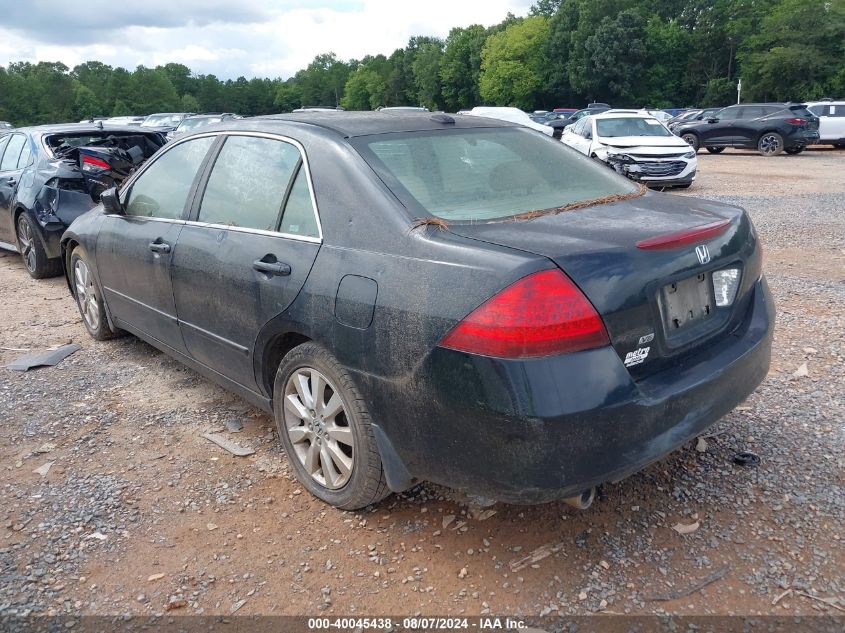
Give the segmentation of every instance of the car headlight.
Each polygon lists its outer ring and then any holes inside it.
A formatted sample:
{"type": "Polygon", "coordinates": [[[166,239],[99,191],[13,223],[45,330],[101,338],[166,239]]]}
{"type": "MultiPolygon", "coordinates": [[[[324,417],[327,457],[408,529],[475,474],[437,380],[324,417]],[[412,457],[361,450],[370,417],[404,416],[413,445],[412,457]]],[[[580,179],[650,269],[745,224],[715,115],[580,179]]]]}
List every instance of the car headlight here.
{"type": "Polygon", "coordinates": [[[689,159],[695,158],[696,154],[695,150],[690,150],[683,155],[684,158],[689,159]]]}
{"type": "Polygon", "coordinates": [[[620,162],[635,162],[633,158],[630,155],[622,153],[608,153],[608,158],[611,158],[620,162]]]}
{"type": "Polygon", "coordinates": [[[725,307],[731,305],[735,298],[738,289],[741,272],[739,268],[727,268],[722,270],[714,271],[712,274],[716,305],[719,307],[725,307]]]}

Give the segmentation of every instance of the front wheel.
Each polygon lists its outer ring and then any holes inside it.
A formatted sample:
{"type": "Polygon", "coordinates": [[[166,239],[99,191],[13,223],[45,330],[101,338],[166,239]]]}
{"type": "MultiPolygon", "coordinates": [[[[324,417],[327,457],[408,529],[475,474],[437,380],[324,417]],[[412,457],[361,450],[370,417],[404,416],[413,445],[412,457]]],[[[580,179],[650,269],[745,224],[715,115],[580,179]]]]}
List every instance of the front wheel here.
{"type": "Polygon", "coordinates": [[[17,236],[19,249],[28,273],[33,279],[39,279],[56,276],[61,273],[61,259],[49,259],[35,228],[34,224],[26,214],[22,213],[19,217],[17,223],[17,236]]]}
{"type": "Polygon", "coordinates": [[[785,149],[785,152],[790,155],[797,155],[801,153],[805,150],[805,146],[799,146],[801,147],[797,147],[789,148],[785,149]]]}
{"type": "Polygon", "coordinates": [[[759,153],[764,156],[773,156],[781,154],[784,150],[784,145],[782,136],[775,132],[766,132],[758,140],[757,148],[759,153]]]}
{"type": "Polygon", "coordinates": [[[680,137],[697,152],[700,147],[700,143],[699,139],[697,135],[693,133],[685,133],[680,137]]]}
{"type": "Polygon", "coordinates": [[[277,371],[274,384],[274,413],[278,433],[297,478],[312,494],[333,506],[347,510],[359,509],[384,499],[389,493],[368,410],[349,373],[327,350],[314,343],[306,343],[291,351],[283,360],[277,371]]]}
{"type": "Polygon", "coordinates": [[[718,154],[724,151],[725,147],[711,147],[709,146],[705,148],[709,153],[714,154],[718,154]]]}
{"type": "Polygon", "coordinates": [[[77,249],[72,252],[70,263],[70,281],[77,304],[85,326],[90,335],[97,340],[108,340],[119,335],[120,331],[112,330],[108,323],[103,300],[86,257],[77,249]]]}

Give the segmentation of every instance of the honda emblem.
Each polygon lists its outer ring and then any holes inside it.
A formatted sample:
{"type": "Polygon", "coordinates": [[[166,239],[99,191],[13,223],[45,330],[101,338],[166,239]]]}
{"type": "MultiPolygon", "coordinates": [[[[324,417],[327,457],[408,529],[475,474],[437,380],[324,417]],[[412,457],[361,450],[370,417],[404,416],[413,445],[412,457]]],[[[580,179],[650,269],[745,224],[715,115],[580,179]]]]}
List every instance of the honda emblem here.
{"type": "Polygon", "coordinates": [[[702,265],[706,264],[710,262],[711,258],[709,251],[706,245],[700,245],[696,247],[695,251],[699,261],[702,265]]]}

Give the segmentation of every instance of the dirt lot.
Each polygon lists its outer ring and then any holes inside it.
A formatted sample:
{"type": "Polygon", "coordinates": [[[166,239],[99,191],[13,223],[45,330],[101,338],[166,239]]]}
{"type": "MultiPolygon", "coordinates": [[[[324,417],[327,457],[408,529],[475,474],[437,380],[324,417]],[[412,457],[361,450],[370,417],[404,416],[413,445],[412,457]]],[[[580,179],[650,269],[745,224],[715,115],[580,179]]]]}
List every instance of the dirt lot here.
{"type": "Polygon", "coordinates": [[[583,614],[587,613],[792,614],[838,613],[845,608],[845,455],[845,151],[812,150],[796,157],[763,158],[753,153],[729,151],[717,156],[700,154],[700,178],[686,194],[742,204],[751,212],[764,242],[767,274],[779,308],[772,372],[758,391],[710,431],[706,437],[623,482],[604,486],[594,507],[582,513],[558,502],[529,508],[499,504],[487,508],[459,493],[427,484],[359,513],[339,512],[314,500],[292,479],[270,418],[132,336],[100,344],[88,338],[62,278],[37,282],[29,279],[17,255],[0,253],[0,366],[23,354],[6,348],[35,349],[74,341],[83,348],[56,367],[17,373],[0,367],[0,469],[0,614],[153,614],[162,612],[220,614],[583,614]],[[253,456],[237,459],[199,436],[205,431],[225,431],[229,421],[242,421],[244,430],[229,437],[256,450],[253,456]],[[737,451],[754,451],[762,459],[757,467],[734,464],[737,451]],[[32,471],[52,462],[45,476],[32,471]],[[672,527],[689,526],[685,535],[672,527]]]}

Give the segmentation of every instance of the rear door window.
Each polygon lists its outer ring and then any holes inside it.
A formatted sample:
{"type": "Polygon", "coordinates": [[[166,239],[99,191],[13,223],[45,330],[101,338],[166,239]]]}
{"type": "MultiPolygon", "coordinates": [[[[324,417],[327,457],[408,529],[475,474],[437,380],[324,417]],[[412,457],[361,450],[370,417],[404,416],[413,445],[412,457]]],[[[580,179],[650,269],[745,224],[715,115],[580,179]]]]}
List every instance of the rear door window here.
{"type": "Polygon", "coordinates": [[[31,162],[32,154],[31,149],[31,145],[28,139],[27,140],[25,136],[25,140],[17,165],[17,169],[22,169],[28,166],[31,162]]]}
{"type": "Polygon", "coordinates": [[[724,109],[717,115],[719,120],[722,121],[736,120],[737,119],[742,118],[741,108],[737,107],[730,107],[724,109]]]}
{"type": "Polygon", "coordinates": [[[291,188],[283,214],[281,232],[290,234],[316,238],[319,237],[319,230],[304,165],[300,165],[296,178],[291,188]]]}
{"type": "Polygon", "coordinates": [[[740,110],[742,110],[741,114],[739,118],[746,119],[756,119],[764,116],[764,108],[759,106],[745,106],[740,110]]]}
{"type": "Polygon", "coordinates": [[[133,184],[125,203],[127,215],[168,219],[181,219],[188,196],[198,171],[216,137],[209,136],[191,140],[178,144],[157,158],[138,178],[133,184]]]}
{"type": "Polygon", "coordinates": [[[280,140],[246,136],[229,136],[216,159],[204,193],[198,217],[201,222],[270,231],[277,230],[288,186],[300,163],[299,149],[289,143],[280,140]]]}
{"type": "Polygon", "coordinates": [[[9,141],[2,159],[0,162],[0,172],[16,170],[18,166],[18,161],[22,150],[26,142],[26,137],[22,134],[14,134],[9,141]]]}

